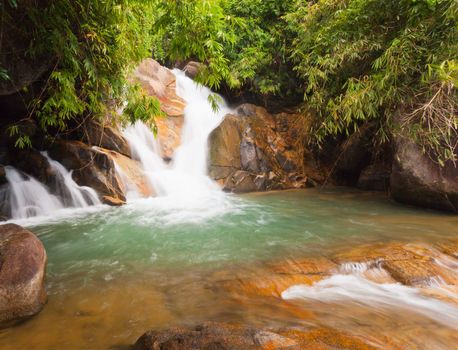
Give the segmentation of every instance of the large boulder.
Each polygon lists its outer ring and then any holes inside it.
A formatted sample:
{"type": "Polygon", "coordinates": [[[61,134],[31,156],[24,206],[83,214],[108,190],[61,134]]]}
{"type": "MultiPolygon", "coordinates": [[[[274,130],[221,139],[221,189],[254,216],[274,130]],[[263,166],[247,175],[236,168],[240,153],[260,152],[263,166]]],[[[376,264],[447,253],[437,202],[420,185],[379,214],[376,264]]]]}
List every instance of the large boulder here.
{"type": "Polygon", "coordinates": [[[296,330],[283,330],[275,331],[268,329],[261,329],[244,326],[210,322],[193,328],[174,328],[162,331],[149,331],[139,338],[134,346],[134,350],[260,350],[289,350],[312,349],[332,350],[333,349],[374,350],[375,348],[356,337],[330,328],[310,328],[302,331],[296,330]]]}
{"type": "Polygon", "coordinates": [[[106,204],[117,205],[125,201],[125,196],[122,187],[122,182],[116,171],[115,164],[111,158],[107,154],[85,144],[77,141],[56,141],[49,148],[49,153],[50,157],[58,161],[68,170],[72,170],[74,180],[81,186],[88,186],[94,189],[106,204]]]}
{"type": "Polygon", "coordinates": [[[31,232],[15,224],[0,225],[0,327],[6,327],[16,322],[24,320],[40,312],[46,302],[47,297],[45,287],[45,274],[47,259],[45,250],[39,239],[31,232]]]}
{"type": "Polygon", "coordinates": [[[118,126],[108,121],[97,121],[90,119],[84,123],[81,127],[77,129],[77,139],[82,141],[88,145],[100,147],[106,149],[115,151],[126,156],[130,157],[130,147],[127,141],[123,136],[118,126]]]}
{"type": "Polygon", "coordinates": [[[264,108],[248,104],[244,104],[237,109],[235,114],[228,114],[223,121],[211,134],[209,138],[210,155],[209,160],[209,175],[221,184],[226,191],[245,192],[304,187],[311,183],[323,181],[321,175],[317,170],[312,155],[304,148],[304,139],[306,135],[306,121],[302,115],[284,113],[273,115],[269,114],[264,108]]]}
{"type": "Polygon", "coordinates": [[[392,170],[390,181],[392,197],[397,201],[424,207],[454,212],[458,212],[458,168],[451,163],[447,163],[442,167],[426,155],[422,151],[415,143],[403,137],[397,136],[394,141],[395,146],[392,170]]]}
{"type": "Polygon", "coordinates": [[[109,150],[97,148],[97,150],[104,153],[114,161],[117,168],[117,172],[120,178],[123,192],[126,196],[131,190],[143,197],[150,197],[156,195],[147,178],[140,162],[116,152],[109,150]]]}
{"type": "Polygon", "coordinates": [[[133,74],[132,81],[139,83],[145,92],[151,96],[157,97],[161,105],[161,109],[166,116],[156,118],[156,122],[158,129],[158,138],[161,144],[164,158],[171,158],[175,149],[181,142],[181,133],[184,120],[184,110],[186,105],[184,100],[176,94],[176,78],[172,71],[167,68],[162,66],[156,61],[152,59],[145,59],[137,68],[133,74]]]}

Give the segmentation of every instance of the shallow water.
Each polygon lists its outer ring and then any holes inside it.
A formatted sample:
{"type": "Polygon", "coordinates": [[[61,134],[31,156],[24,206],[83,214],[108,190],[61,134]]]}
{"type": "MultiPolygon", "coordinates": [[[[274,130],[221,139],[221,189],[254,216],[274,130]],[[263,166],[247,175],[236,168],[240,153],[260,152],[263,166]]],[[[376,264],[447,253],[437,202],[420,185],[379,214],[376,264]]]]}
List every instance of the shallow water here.
{"type": "MultiPolygon", "coordinates": [[[[458,217],[399,205],[391,202],[381,195],[343,189],[274,192],[230,197],[217,192],[203,198],[193,198],[193,203],[185,203],[172,196],[140,200],[119,208],[98,207],[79,212],[67,211],[53,219],[41,218],[22,222],[39,235],[48,253],[47,287],[49,296],[48,304],[40,315],[17,327],[0,331],[0,349],[122,349],[133,343],[147,329],[202,322],[209,320],[239,322],[272,327],[324,324],[365,335],[373,334],[399,338],[408,349],[451,349],[457,339],[453,328],[412,310],[360,304],[347,300],[338,300],[331,304],[318,300],[291,300],[236,297],[223,287],[238,275],[254,273],[266,262],[284,260],[288,258],[326,256],[359,244],[396,241],[430,243],[458,236],[458,217]],[[307,317],[310,310],[315,317],[307,317]]],[[[452,316],[456,306],[449,305],[452,316]]]]}

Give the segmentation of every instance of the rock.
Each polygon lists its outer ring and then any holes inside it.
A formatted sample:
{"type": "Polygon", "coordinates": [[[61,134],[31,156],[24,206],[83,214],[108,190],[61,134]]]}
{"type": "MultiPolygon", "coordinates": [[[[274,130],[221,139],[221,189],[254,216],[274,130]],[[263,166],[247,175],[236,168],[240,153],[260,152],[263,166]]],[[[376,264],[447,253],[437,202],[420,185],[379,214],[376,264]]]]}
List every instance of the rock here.
{"type": "Polygon", "coordinates": [[[421,150],[416,144],[402,137],[399,136],[394,139],[395,149],[392,171],[390,180],[391,186],[391,195],[397,201],[404,203],[435,209],[443,210],[453,212],[458,212],[458,168],[449,162],[442,167],[435,163],[426,155],[421,150]]]}
{"type": "Polygon", "coordinates": [[[126,139],[122,135],[118,127],[102,121],[98,122],[94,120],[89,120],[80,128],[78,128],[78,136],[77,140],[80,140],[89,145],[115,151],[128,157],[131,157],[130,147],[126,139]]]}
{"type": "Polygon", "coordinates": [[[166,159],[171,159],[177,147],[181,144],[181,140],[182,130],[184,122],[184,117],[157,117],[155,120],[156,125],[158,130],[157,134],[157,138],[159,139],[162,151],[162,156],[166,159]]]}
{"type": "Polygon", "coordinates": [[[376,129],[376,125],[373,123],[367,123],[363,125],[344,142],[338,149],[334,151],[337,158],[334,162],[333,170],[331,174],[336,184],[341,185],[352,186],[356,185],[363,169],[365,169],[370,163],[372,155],[372,142],[376,129]]]}
{"type": "Polygon", "coordinates": [[[338,349],[369,350],[376,349],[358,338],[330,328],[313,328],[301,330],[280,330],[260,329],[244,326],[210,322],[193,328],[174,328],[162,331],[149,331],[139,338],[134,346],[134,350],[251,350],[288,350],[311,349],[329,350],[338,349]]]}
{"type": "Polygon", "coordinates": [[[135,71],[132,80],[139,83],[147,94],[157,97],[161,103],[161,110],[170,117],[184,116],[185,101],[176,94],[176,82],[175,75],[168,69],[162,66],[156,61],[152,59],[145,59],[140,64],[135,71]]]}
{"type": "Polygon", "coordinates": [[[101,152],[103,152],[109,156],[115,163],[119,168],[118,173],[120,177],[122,184],[122,189],[124,194],[126,194],[131,190],[133,190],[139,194],[144,197],[150,197],[155,195],[155,194],[148,180],[145,176],[142,166],[139,161],[130,158],[116,152],[104,149],[96,148],[101,152]]]}
{"type": "Polygon", "coordinates": [[[127,203],[119,198],[115,198],[111,196],[103,196],[102,198],[102,202],[105,204],[112,206],[121,206],[127,203]]]}
{"type": "Polygon", "coordinates": [[[358,181],[356,186],[362,190],[366,190],[381,191],[388,192],[390,185],[390,180],[391,168],[389,164],[378,163],[374,163],[363,169],[359,176],[358,181]]]}
{"type": "Polygon", "coordinates": [[[192,61],[191,61],[185,66],[184,71],[186,75],[187,76],[192,79],[196,79],[195,78],[199,72],[202,67],[202,64],[198,62],[192,61]]]}
{"type": "Polygon", "coordinates": [[[0,165],[0,186],[7,183],[6,174],[5,169],[3,165],[0,165]]]}
{"type": "Polygon", "coordinates": [[[50,157],[58,161],[68,170],[73,170],[72,175],[75,181],[81,186],[88,186],[92,188],[103,198],[104,196],[111,197],[117,201],[125,202],[125,196],[122,189],[122,182],[119,178],[116,171],[114,162],[107,154],[78,141],[56,141],[50,146],[49,153],[50,157]]]}
{"type": "Polygon", "coordinates": [[[16,322],[24,320],[40,312],[45,304],[47,296],[44,283],[47,258],[45,250],[39,239],[31,232],[15,224],[0,225],[0,327],[5,327],[11,325],[16,322]]]}
{"type": "Polygon", "coordinates": [[[243,104],[236,110],[237,114],[226,115],[223,121],[211,134],[209,138],[210,155],[209,160],[209,173],[212,178],[220,183],[226,191],[239,192],[245,192],[304,187],[310,184],[309,178],[313,178],[317,183],[323,180],[310,155],[305,149],[302,142],[306,134],[304,117],[300,115],[283,113],[275,115],[269,114],[264,108],[248,104],[243,104]]]}
{"type": "Polygon", "coordinates": [[[175,150],[181,143],[182,128],[184,123],[184,109],[186,105],[184,100],[176,94],[176,78],[172,71],[152,59],[145,59],[138,67],[134,73],[132,80],[139,83],[147,94],[158,98],[161,105],[161,110],[165,113],[165,117],[158,116],[155,120],[158,130],[157,136],[161,144],[164,159],[171,159],[175,150]]]}

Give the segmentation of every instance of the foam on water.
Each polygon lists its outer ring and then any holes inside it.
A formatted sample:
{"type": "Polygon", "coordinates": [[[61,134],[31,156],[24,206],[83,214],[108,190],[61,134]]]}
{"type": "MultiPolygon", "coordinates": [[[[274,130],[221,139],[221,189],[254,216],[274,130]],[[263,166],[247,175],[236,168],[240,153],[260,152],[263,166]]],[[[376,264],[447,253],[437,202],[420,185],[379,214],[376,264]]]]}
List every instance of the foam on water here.
{"type": "MultiPolygon", "coordinates": [[[[458,329],[458,308],[452,304],[422,295],[418,289],[397,283],[376,283],[368,279],[365,274],[375,269],[379,271],[380,275],[387,273],[379,267],[371,267],[371,264],[361,263],[350,263],[342,266],[337,274],[316,283],[311,286],[305,285],[295,285],[289,288],[282,293],[282,298],[286,300],[292,300],[296,299],[320,301],[327,303],[338,303],[344,301],[348,301],[369,306],[374,309],[378,308],[401,309],[420,314],[438,322],[451,328],[458,329]]],[[[435,283],[430,286],[432,288],[441,288],[441,283],[435,283]]]]}
{"type": "MultiPolygon", "coordinates": [[[[226,114],[230,111],[223,99],[219,96],[217,110],[213,110],[208,98],[212,93],[210,89],[197,84],[182,72],[174,69],[177,83],[177,95],[183,98],[186,102],[184,113],[184,123],[181,140],[181,144],[175,151],[172,161],[168,163],[163,160],[159,140],[155,138],[148,126],[141,122],[137,122],[124,130],[124,135],[129,142],[134,157],[140,161],[146,176],[157,194],[157,198],[134,200],[131,207],[139,209],[147,207],[161,212],[172,223],[189,221],[196,222],[215,215],[220,215],[230,209],[231,203],[216,183],[207,176],[207,170],[208,136],[221,122],[226,114]]],[[[149,217],[144,219],[149,222],[149,217]]]]}

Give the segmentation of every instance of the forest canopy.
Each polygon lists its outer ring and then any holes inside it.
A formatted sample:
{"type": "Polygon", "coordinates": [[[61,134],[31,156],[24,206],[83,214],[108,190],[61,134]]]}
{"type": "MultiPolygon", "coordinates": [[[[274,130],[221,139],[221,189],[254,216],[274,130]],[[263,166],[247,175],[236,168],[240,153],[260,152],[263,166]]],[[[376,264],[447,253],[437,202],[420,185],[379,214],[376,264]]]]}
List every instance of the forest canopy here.
{"type": "MultiPolygon", "coordinates": [[[[34,57],[46,56],[52,62],[43,88],[30,105],[30,114],[39,121],[42,128],[65,129],[69,121],[76,118],[96,118],[107,112],[108,102],[120,105],[128,101],[127,116],[128,120],[147,119],[159,111],[158,102],[143,95],[128,82],[129,73],[142,58],[152,57],[169,66],[194,59],[204,64],[196,80],[217,90],[224,86],[241,93],[251,93],[261,98],[282,100],[291,96],[316,117],[313,127],[314,142],[318,144],[331,137],[347,137],[368,121],[378,124],[379,141],[385,141],[399,132],[409,135],[427,152],[432,152],[438,162],[455,161],[458,138],[457,96],[458,72],[458,2],[454,0],[316,0],[312,1],[248,0],[137,0],[65,0],[55,1],[10,0],[0,2],[2,35],[12,28],[21,31],[30,44],[23,55],[34,57]]],[[[12,79],[6,66],[0,66],[0,80],[12,79]]]]}

